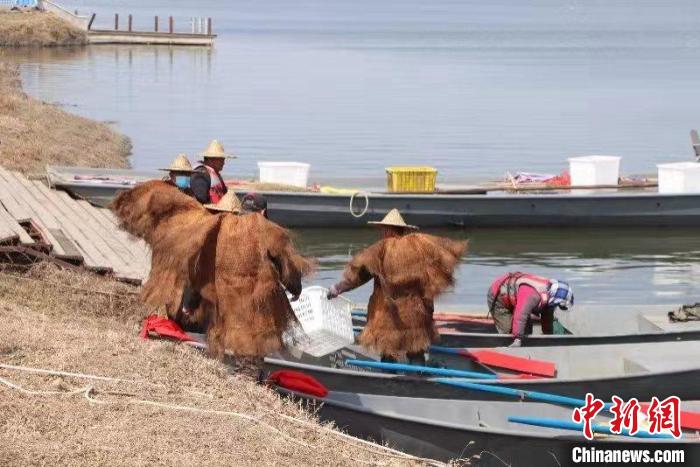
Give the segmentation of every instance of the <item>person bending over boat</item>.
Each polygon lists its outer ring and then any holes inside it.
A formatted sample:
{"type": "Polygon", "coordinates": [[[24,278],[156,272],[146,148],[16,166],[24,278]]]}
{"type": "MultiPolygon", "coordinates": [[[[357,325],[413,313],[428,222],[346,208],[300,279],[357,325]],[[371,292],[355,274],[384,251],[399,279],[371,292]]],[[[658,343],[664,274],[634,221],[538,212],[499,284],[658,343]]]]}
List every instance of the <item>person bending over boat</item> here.
{"type": "Polygon", "coordinates": [[[563,310],[568,310],[574,303],[574,298],[572,290],[568,283],[521,272],[511,272],[503,275],[494,281],[489,288],[487,295],[487,304],[489,308],[489,313],[493,316],[495,327],[500,334],[512,334],[514,338],[511,347],[518,347],[522,345],[522,340],[526,334],[532,334],[532,314],[540,316],[543,334],[553,334],[554,311],[557,307],[563,310]]]}
{"type": "Polygon", "coordinates": [[[367,323],[359,338],[361,344],[380,353],[383,361],[394,362],[405,355],[410,363],[425,364],[425,352],[438,335],[433,323],[434,299],[454,283],[454,271],[467,246],[467,241],[458,241],[415,232],[417,227],[406,224],[398,210],[392,209],[381,222],[369,222],[382,228],[382,239],[355,255],[345,269],[342,280],[330,288],[327,297],[331,299],[373,280],[374,289],[369,301],[367,323]]]}
{"type": "Polygon", "coordinates": [[[159,170],[168,172],[168,176],[163,180],[177,187],[180,191],[189,196],[195,196],[191,189],[191,177],[193,170],[192,165],[185,154],[179,154],[173,161],[169,167],[160,169],[159,170]]]}
{"type": "Polygon", "coordinates": [[[191,178],[191,188],[196,199],[202,204],[219,202],[223,196],[228,191],[226,186],[220,173],[223,169],[226,159],[231,159],[236,157],[226,153],[222,144],[216,140],[212,140],[201,156],[202,156],[201,164],[195,168],[191,178]]]}

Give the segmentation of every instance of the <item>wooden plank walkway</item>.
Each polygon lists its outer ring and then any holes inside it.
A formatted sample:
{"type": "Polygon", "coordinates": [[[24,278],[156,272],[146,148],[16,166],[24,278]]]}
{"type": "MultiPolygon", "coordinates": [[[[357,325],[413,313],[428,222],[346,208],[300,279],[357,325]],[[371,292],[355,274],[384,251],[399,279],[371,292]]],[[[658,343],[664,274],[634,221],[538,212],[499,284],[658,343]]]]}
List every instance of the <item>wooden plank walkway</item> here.
{"type": "Polygon", "coordinates": [[[109,210],[94,207],[87,202],[71,198],[66,192],[49,189],[43,182],[26,179],[23,175],[0,168],[0,244],[29,246],[38,245],[25,228],[31,225],[38,231],[46,244],[51,247],[50,256],[80,264],[93,271],[112,274],[119,279],[134,282],[141,282],[146,278],[150,269],[150,249],[144,242],[119,229],[116,219],[109,210]]]}

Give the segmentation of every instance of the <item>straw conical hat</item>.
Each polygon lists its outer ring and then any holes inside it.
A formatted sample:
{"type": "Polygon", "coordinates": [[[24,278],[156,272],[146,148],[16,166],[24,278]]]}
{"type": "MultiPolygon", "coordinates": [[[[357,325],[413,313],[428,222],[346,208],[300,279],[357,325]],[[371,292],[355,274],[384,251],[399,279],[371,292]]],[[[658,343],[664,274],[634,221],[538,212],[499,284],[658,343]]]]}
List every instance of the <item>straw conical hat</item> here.
{"type": "Polygon", "coordinates": [[[380,221],[371,221],[367,224],[378,225],[396,227],[409,229],[413,230],[417,230],[419,228],[416,226],[406,224],[403,218],[400,213],[397,209],[393,209],[380,221]]]}
{"type": "Polygon", "coordinates": [[[194,171],[190,162],[185,154],[180,154],[172,161],[170,168],[162,168],[158,170],[165,171],[191,172],[194,171]]]}
{"type": "Polygon", "coordinates": [[[212,211],[229,212],[236,214],[240,213],[242,209],[241,203],[240,201],[233,191],[229,191],[215,204],[205,204],[204,207],[212,211]]]}
{"type": "Polygon", "coordinates": [[[222,158],[231,159],[235,158],[235,156],[225,153],[224,148],[222,144],[216,140],[212,140],[207,147],[203,152],[198,155],[208,158],[222,158]]]}

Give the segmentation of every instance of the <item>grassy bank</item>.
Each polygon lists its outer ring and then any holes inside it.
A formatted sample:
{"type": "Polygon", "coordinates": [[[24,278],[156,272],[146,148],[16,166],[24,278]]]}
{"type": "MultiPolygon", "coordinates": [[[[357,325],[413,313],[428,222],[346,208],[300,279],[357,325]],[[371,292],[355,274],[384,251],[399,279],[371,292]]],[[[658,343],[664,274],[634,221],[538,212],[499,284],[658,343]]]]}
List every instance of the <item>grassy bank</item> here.
{"type": "Polygon", "coordinates": [[[0,46],[10,47],[29,46],[35,47],[83,45],[87,44],[87,36],[86,32],[76,28],[69,23],[49,12],[33,11],[0,11],[0,46]]]}
{"type": "Polygon", "coordinates": [[[230,374],[221,364],[184,345],[160,341],[145,341],[137,337],[139,321],[146,312],[138,303],[132,287],[92,275],[63,271],[44,265],[26,273],[0,271],[0,314],[3,318],[3,331],[0,335],[0,363],[118,378],[124,381],[106,381],[65,376],[53,376],[0,368],[0,465],[360,465],[420,465],[417,461],[345,438],[317,423],[309,414],[248,379],[230,374]]]}
{"type": "Polygon", "coordinates": [[[129,166],[128,159],[131,149],[130,140],[105,124],[68,113],[55,105],[45,103],[27,95],[22,91],[18,68],[15,64],[3,61],[0,54],[0,162],[5,167],[25,173],[44,173],[46,164],[63,165],[74,165],[103,168],[108,167],[124,168],[129,166]]]}

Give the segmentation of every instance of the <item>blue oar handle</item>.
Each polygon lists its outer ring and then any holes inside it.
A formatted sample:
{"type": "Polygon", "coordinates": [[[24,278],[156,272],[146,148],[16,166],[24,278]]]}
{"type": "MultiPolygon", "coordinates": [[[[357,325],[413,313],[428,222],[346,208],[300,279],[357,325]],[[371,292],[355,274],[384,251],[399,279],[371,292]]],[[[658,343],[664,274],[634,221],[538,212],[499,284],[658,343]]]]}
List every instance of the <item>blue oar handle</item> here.
{"type": "Polygon", "coordinates": [[[459,355],[463,355],[467,350],[468,349],[447,347],[433,345],[430,347],[430,351],[438,353],[451,354],[459,355]]]}
{"type": "Polygon", "coordinates": [[[344,361],[347,365],[393,371],[399,371],[440,376],[456,377],[478,379],[497,379],[497,375],[493,374],[443,368],[437,368],[424,366],[396,363],[390,363],[351,359],[344,361]]]}
{"type": "MultiPolygon", "coordinates": [[[[510,422],[542,427],[562,429],[582,432],[583,428],[583,423],[576,423],[572,421],[535,417],[512,416],[507,419],[510,422]]],[[[639,431],[633,435],[626,429],[622,429],[620,434],[613,433],[610,427],[606,425],[596,424],[592,424],[591,427],[593,432],[606,434],[627,436],[641,438],[659,438],[664,439],[673,438],[672,436],[664,433],[654,434],[644,431],[639,431]]]]}
{"type": "Polygon", "coordinates": [[[473,383],[442,378],[435,378],[430,380],[432,381],[452,386],[478,391],[487,392],[516,397],[522,399],[559,404],[572,407],[581,407],[585,405],[584,400],[553,394],[541,392],[524,390],[498,385],[473,383]]]}

